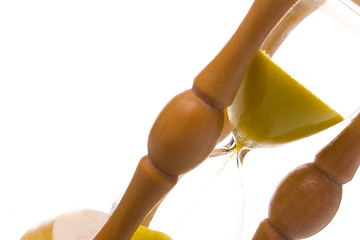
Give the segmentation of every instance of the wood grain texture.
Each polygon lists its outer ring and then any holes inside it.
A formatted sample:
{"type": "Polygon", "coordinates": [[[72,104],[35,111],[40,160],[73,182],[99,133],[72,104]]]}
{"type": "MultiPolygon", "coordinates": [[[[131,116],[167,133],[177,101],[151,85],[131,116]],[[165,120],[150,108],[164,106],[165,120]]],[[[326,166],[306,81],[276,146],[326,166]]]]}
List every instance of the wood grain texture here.
{"type": "Polygon", "coordinates": [[[354,118],[347,128],[343,131],[321,151],[317,154],[315,162],[318,166],[330,176],[340,183],[344,184],[352,180],[359,166],[360,162],[360,114],[355,118],[354,118]]]}
{"type": "Polygon", "coordinates": [[[342,187],[324,174],[317,168],[315,164],[311,163],[299,167],[285,178],[276,191],[271,201],[269,211],[269,219],[271,223],[281,234],[290,239],[300,239],[312,236],[323,229],[332,219],[335,215],[340,205],[342,193],[342,187]]]}
{"type": "Polygon", "coordinates": [[[194,91],[205,100],[210,102],[214,106],[218,108],[223,109],[231,104],[250,63],[253,58],[255,53],[260,47],[269,34],[286,13],[299,1],[296,0],[255,0],[247,15],[244,19],[241,24],[232,37],[216,57],[196,76],[193,87],[194,91]]]}
{"type": "Polygon", "coordinates": [[[281,183],[275,193],[270,203],[268,223],[261,223],[253,238],[258,240],[279,239],[279,234],[290,240],[293,239],[300,239],[309,237],[317,233],[330,223],[339,208],[342,196],[342,185],[352,179],[358,168],[360,163],[360,113],[339,135],[319,152],[316,157],[314,163],[309,163],[299,167],[289,174],[281,183]]]}
{"type": "Polygon", "coordinates": [[[178,175],[188,172],[206,159],[220,139],[224,123],[224,111],[231,103],[252,59],[269,33],[295,3],[298,0],[255,0],[247,15],[233,36],[214,60],[196,77],[192,88],[174,97],[165,107],[156,120],[149,134],[148,147],[148,157],[142,159],[126,192],[112,216],[100,231],[94,240],[128,240],[151,210],[167,193],[175,184],[178,175]],[[164,178],[165,184],[157,180],[164,178]]]}
{"type": "Polygon", "coordinates": [[[169,174],[176,176],[190,171],[207,158],[218,142],[223,126],[223,118],[224,120],[223,110],[216,109],[206,103],[192,91],[188,90],[172,99],[160,114],[154,124],[149,134],[148,147],[149,157],[155,166],[169,174]]]}
{"type": "Polygon", "coordinates": [[[271,224],[269,220],[270,219],[264,219],[260,224],[253,238],[253,240],[287,240],[287,238],[286,238],[279,233],[271,224]]]}
{"type": "Polygon", "coordinates": [[[145,156],[140,161],[133,177],[127,189],[118,206],[100,231],[94,239],[94,240],[101,239],[105,240],[116,239],[118,240],[123,239],[130,239],[143,219],[160,200],[165,195],[173,188],[177,182],[178,178],[174,176],[171,176],[159,170],[152,164],[147,156],[145,156]]]}

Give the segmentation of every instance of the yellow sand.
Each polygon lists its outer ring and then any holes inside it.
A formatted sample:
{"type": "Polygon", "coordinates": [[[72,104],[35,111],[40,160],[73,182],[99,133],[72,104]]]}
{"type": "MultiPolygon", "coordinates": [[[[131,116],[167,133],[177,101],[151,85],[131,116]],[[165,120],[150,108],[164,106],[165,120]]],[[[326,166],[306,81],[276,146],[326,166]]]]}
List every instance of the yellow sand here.
{"type": "MultiPolygon", "coordinates": [[[[21,240],[80,240],[78,239],[87,240],[92,240],[108,219],[108,214],[103,212],[87,209],[80,210],[63,214],[49,221],[43,223],[28,230],[21,238],[21,240]]],[[[137,230],[131,240],[171,240],[171,238],[165,234],[157,231],[152,230],[146,227],[141,225],[137,230]]]]}
{"type": "Polygon", "coordinates": [[[147,227],[140,225],[139,227],[131,239],[132,240],[171,240],[171,238],[165,234],[164,233],[148,229],[147,227]]]}
{"type": "Polygon", "coordinates": [[[228,109],[230,121],[235,129],[235,134],[250,141],[255,146],[269,146],[281,144],[303,138],[323,130],[343,120],[342,116],[328,106],[269,59],[267,55],[260,50],[256,55],[252,63],[232,105],[228,109]]]}

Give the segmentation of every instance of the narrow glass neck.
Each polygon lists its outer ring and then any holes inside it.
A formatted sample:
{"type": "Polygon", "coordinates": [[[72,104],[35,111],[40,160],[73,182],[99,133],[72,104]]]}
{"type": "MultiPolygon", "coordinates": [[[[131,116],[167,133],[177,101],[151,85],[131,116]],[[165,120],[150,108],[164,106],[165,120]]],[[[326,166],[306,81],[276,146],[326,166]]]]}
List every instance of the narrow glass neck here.
{"type": "Polygon", "coordinates": [[[235,146],[234,151],[237,152],[237,161],[238,165],[243,163],[244,158],[247,153],[252,149],[253,145],[253,144],[250,140],[246,138],[236,129],[234,129],[233,132],[233,137],[235,142],[235,146]]]}

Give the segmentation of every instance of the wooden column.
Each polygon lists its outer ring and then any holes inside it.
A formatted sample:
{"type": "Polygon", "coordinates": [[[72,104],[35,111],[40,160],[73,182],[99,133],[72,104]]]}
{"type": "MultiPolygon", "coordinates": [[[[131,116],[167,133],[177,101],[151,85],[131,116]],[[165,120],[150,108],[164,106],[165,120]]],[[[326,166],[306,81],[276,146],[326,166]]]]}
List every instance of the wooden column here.
{"type": "Polygon", "coordinates": [[[314,162],[303,165],[296,169],[285,178],[279,186],[274,195],[271,201],[269,209],[269,217],[260,224],[254,236],[253,240],[282,240],[286,239],[290,240],[307,238],[321,231],[334,217],[340,205],[342,194],[342,185],[348,182],[352,179],[360,164],[360,113],[339,135],[317,154],[314,162]]]}
{"type": "Polygon", "coordinates": [[[194,168],[207,158],[219,140],[224,123],[224,109],[231,104],[239,86],[253,57],[265,39],[274,27],[298,0],[256,0],[249,12],[233,36],[217,56],[195,79],[192,89],[186,91],[173,98],[165,107],[156,120],[150,132],[148,143],[148,155],[142,158],[126,191],[118,206],[109,220],[94,239],[99,240],[129,240],[141,222],[151,210],[171,189],[176,184],[178,175],[186,173],[194,168]]]}

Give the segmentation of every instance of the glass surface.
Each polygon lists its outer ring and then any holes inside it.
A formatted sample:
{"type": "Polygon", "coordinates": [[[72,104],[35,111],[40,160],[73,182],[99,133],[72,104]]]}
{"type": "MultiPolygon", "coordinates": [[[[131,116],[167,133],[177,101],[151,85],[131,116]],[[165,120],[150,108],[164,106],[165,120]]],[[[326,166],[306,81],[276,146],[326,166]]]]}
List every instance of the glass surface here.
{"type": "MultiPolygon", "coordinates": [[[[358,113],[360,105],[359,85],[360,39],[360,15],[359,6],[350,1],[345,2],[333,0],[325,2],[316,10],[299,23],[285,38],[281,39],[281,45],[268,55],[272,63],[260,51],[256,56],[243,82],[233,103],[228,109],[229,120],[233,128],[232,134],[235,145],[231,142],[224,147],[214,150],[211,156],[217,156],[228,153],[237,152],[238,161],[242,163],[247,153],[254,148],[268,148],[303,139],[302,141],[316,141],[317,138],[312,136],[329,128],[358,113]],[[267,70],[271,64],[273,70],[267,70]]],[[[346,127],[343,123],[341,127],[346,127]]]]}
{"type": "Polygon", "coordinates": [[[274,146],[303,138],[321,131],[343,120],[343,117],[323,102],[300,84],[270,60],[263,51],[259,51],[249,68],[247,74],[240,87],[233,103],[228,109],[229,120],[235,130],[233,132],[238,144],[254,147],[265,147],[274,146]]]}
{"type": "MultiPolygon", "coordinates": [[[[321,2],[318,9],[312,12],[299,23],[290,18],[288,25],[295,24],[288,35],[281,34],[280,47],[267,46],[272,56],[259,52],[254,59],[233,103],[228,109],[229,118],[233,128],[233,134],[237,145],[235,149],[248,148],[271,147],[308,137],[330,127],[355,113],[359,109],[360,99],[358,92],[360,49],[360,26],[359,7],[352,2],[330,0],[325,2],[321,2]]],[[[317,1],[307,1],[312,4],[317,1]]],[[[214,152],[219,154],[220,149],[214,152]]],[[[277,39],[271,41],[276,43],[277,39]]]]}
{"type": "MultiPolygon", "coordinates": [[[[288,143],[308,137],[325,130],[342,121],[358,110],[360,103],[357,85],[359,74],[358,66],[360,53],[360,19],[357,5],[350,5],[355,9],[340,1],[330,0],[319,4],[314,11],[302,16],[301,22],[296,22],[288,35],[281,35],[279,47],[267,46],[257,53],[240,87],[232,105],[227,109],[230,122],[233,128],[233,137],[227,145],[214,151],[209,159],[193,170],[183,176],[175,187],[160,203],[148,228],[166,233],[175,240],[210,239],[240,239],[242,230],[244,207],[243,187],[240,172],[245,155],[253,148],[268,148],[288,143]],[[226,153],[231,153],[230,158],[226,153]]],[[[303,1],[312,4],[317,1],[303,1]]]]}
{"type": "MultiPolygon", "coordinates": [[[[0,72],[1,80],[0,158],[3,170],[1,176],[3,198],[0,207],[3,239],[18,239],[29,227],[60,214],[70,209],[89,208],[108,211],[113,199],[126,188],[140,157],[146,154],[147,133],[160,110],[171,97],[191,86],[193,77],[218,51],[232,34],[252,1],[184,1],[175,3],[167,1],[122,1],[104,2],[74,1],[50,2],[22,1],[2,1],[1,16],[0,60],[3,66],[0,72]]],[[[324,6],[309,18],[318,15],[323,19],[333,23],[309,30],[308,35],[296,34],[300,27],[290,35],[274,55],[272,59],[330,106],[344,116],[358,107],[358,87],[346,89],[350,95],[328,99],[319,92],[345,85],[344,81],[358,79],[358,50],[353,51],[359,40],[354,35],[359,35],[358,15],[345,9],[345,14],[341,14],[342,3],[335,1],[335,9],[326,10],[324,6]],[[319,81],[307,77],[312,75],[311,68],[327,70],[317,72],[320,77],[326,74],[337,81],[329,81],[325,89],[323,79],[319,81]],[[309,54],[310,49],[335,56],[346,56],[338,58],[324,57],[320,54],[309,54]],[[308,65],[310,74],[305,74],[304,65],[308,65]],[[337,106],[349,108],[344,113],[337,106]],[[320,88],[312,88],[311,84],[320,84],[320,88]],[[323,38],[325,32],[330,39],[323,38]],[[342,99],[348,99],[344,105],[342,99]]],[[[328,130],[311,137],[278,148],[258,149],[248,154],[243,174],[246,190],[246,213],[243,231],[244,239],[250,239],[260,221],[267,216],[268,195],[272,195],[273,189],[285,174],[298,165],[311,160],[322,145],[317,139],[328,130]]],[[[358,188],[360,181],[358,173],[352,181],[345,185],[341,208],[332,223],[324,231],[309,239],[360,239],[356,219],[360,213],[358,188]]],[[[332,138],[327,136],[324,144],[332,138]]]]}
{"type": "Polygon", "coordinates": [[[241,177],[241,165],[237,161],[236,155],[232,154],[215,158],[211,158],[203,162],[200,166],[183,176],[178,183],[161,204],[150,224],[149,228],[166,233],[175,240],[216,239],[237,240],[241,238],[243,217],[244,198],[243,197],[243,187],[241,177]]]}
{"type": "Polygon", "coordinates": [[[352,9],[342,2],[330,0],[324,3],[294,28],[286,38],[282,40],[280,47],[269,56],[259,51],[244,80],[233,103],[228,109],[229,118],[233,128],[233,137],[227,145],[214,151],[209,159],[183,177],[178,184],[160,204],[150,224],[149,228],[169,234],[174,240],[209,239],[240,239],[243,223],[244,203],[243,188],[240,174],[245,155],[253,148],[273,147],[306,138],[325,130],[349,117],[358,110],[360,103],[357,85],[359,75],[358,65],[360,53],[360,24],[357,5],[352,9]],[[232,154],[229,158],[227,152],[232,154]]]}

